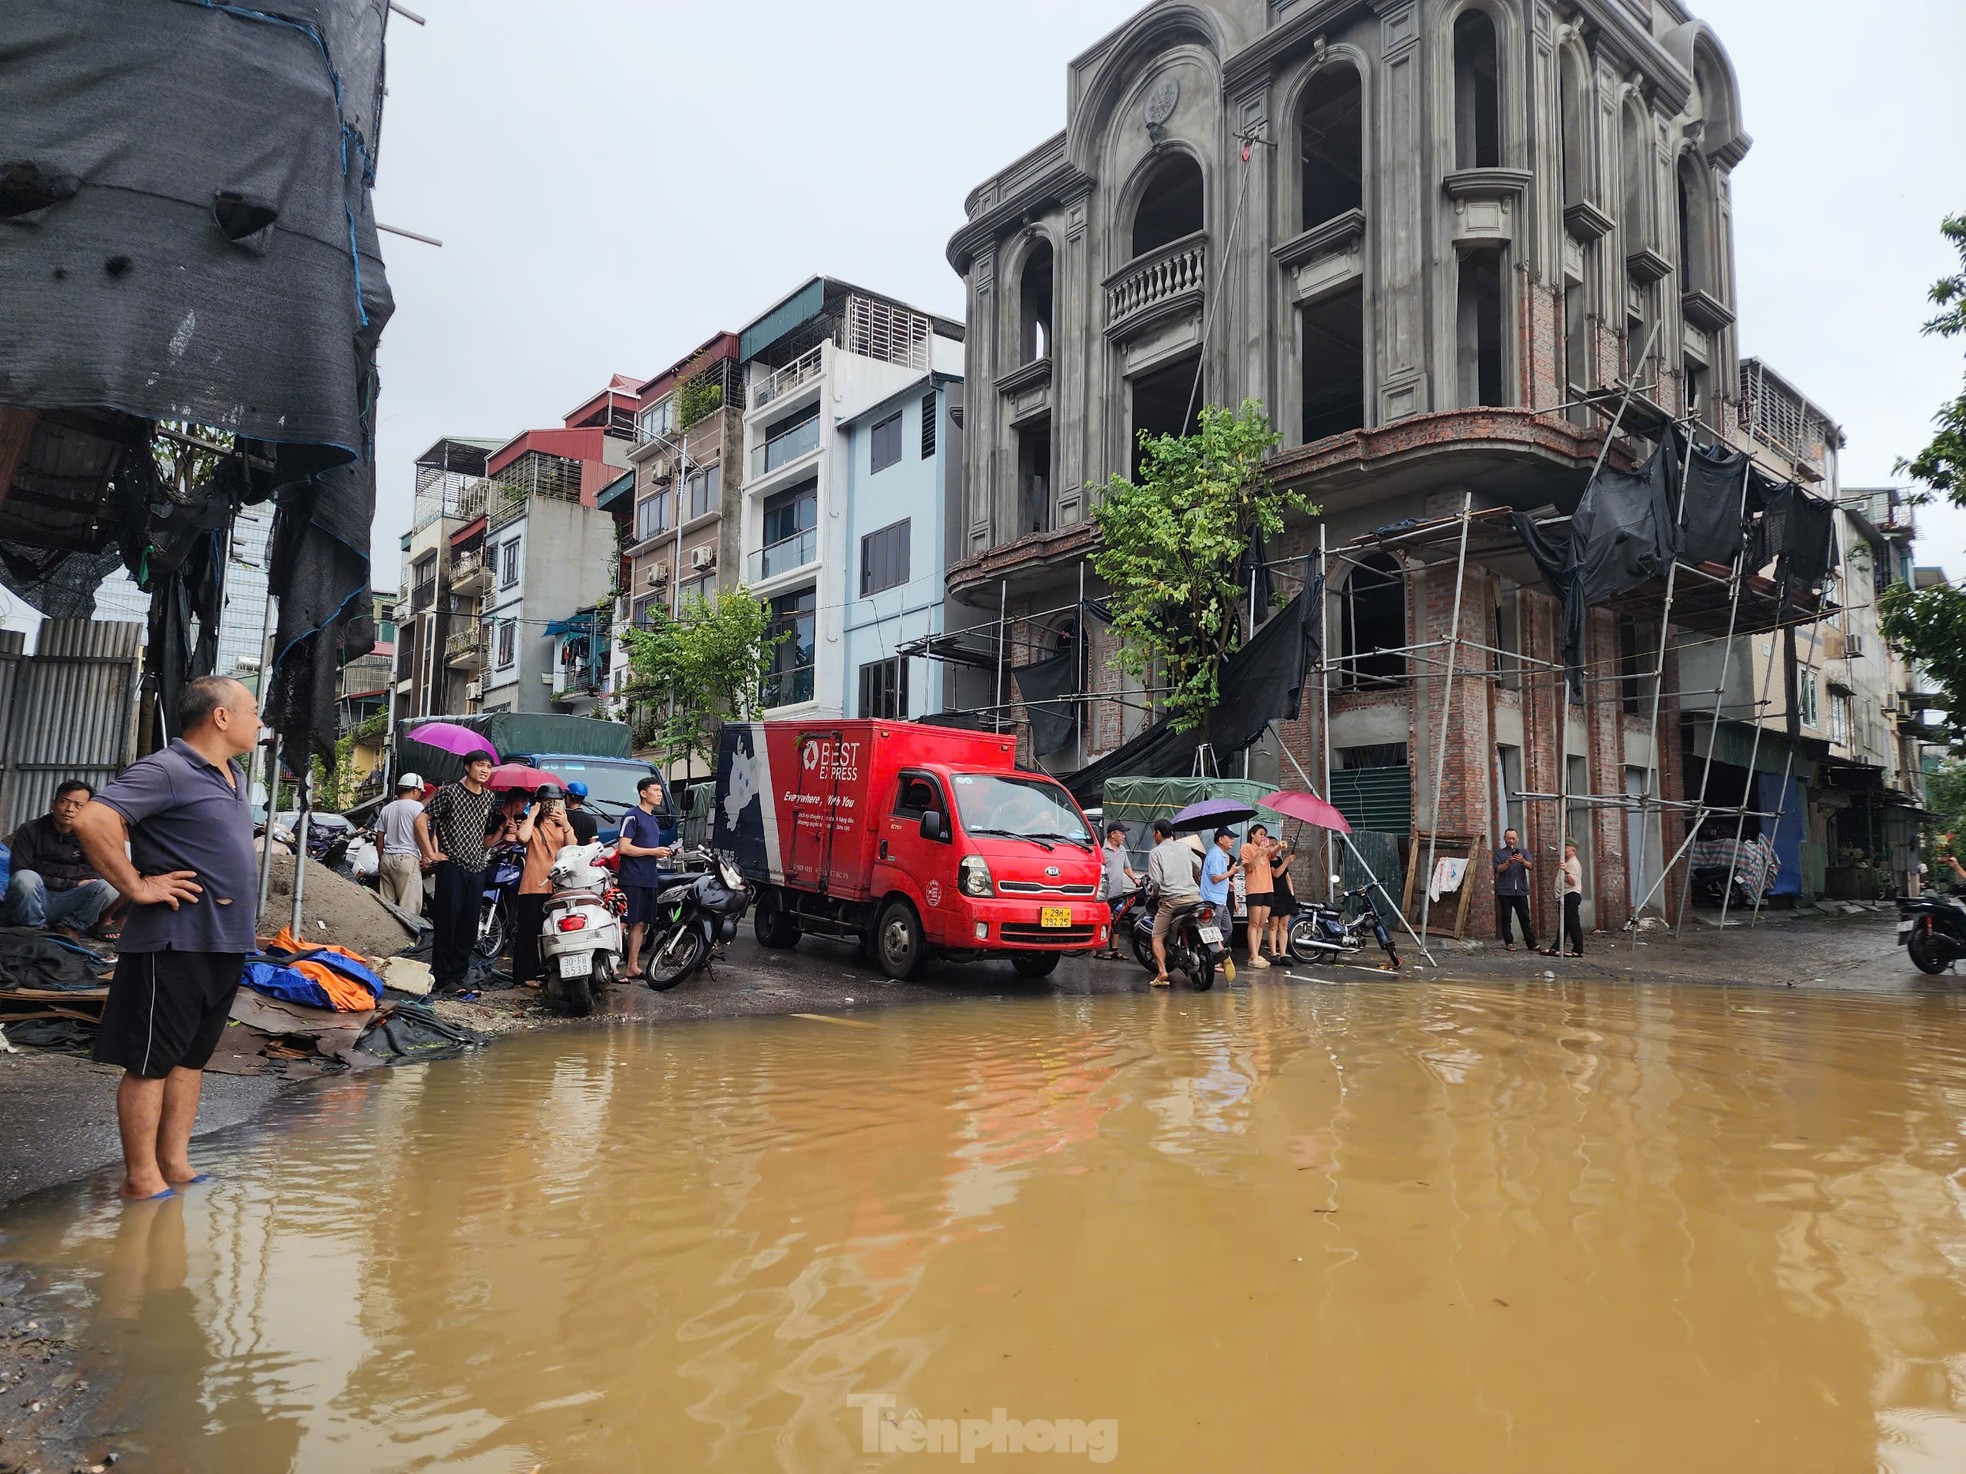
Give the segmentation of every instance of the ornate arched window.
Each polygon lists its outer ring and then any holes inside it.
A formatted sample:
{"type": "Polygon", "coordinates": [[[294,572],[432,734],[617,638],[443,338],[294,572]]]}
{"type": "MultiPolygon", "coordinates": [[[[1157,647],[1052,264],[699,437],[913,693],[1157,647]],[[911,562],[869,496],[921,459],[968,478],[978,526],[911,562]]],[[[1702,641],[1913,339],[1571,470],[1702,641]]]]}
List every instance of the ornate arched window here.
{"type": "Polygon", "coordinates": [[[1589,76],[1584,58],[1574,45],[1567,45],[1561,50],[1559,62],[1559,96],[1561,173],[1565,208],[1592,201],[1591,162],[1589,140],[1589,76]]]}
{"type": "Polygon", "coordinates": [[[1682,292],[1713,292],[1715,247],[1709,183],[1693,151],[1681,153],[1675,172],[1679,238],[1679,266],[1682,292]]]}
{"type": "Polygon", "coordinates": [[[1493,21],[1483,10],[1471,9],[1462,13],[1454,23],[1453,36],[1456,167],[1462,169],[1501,166],[1501,96],[1497,38],[1493,21]]]}
{"type": "Polygon", "coordinates": [[[1204,229],[1204,184],[1200,163],[1184,152],[1171,152],[1155,167],[1143,185],[1134,212],[1131,235],[1132,255],[1137,258],[1204,229]]]}
{"type": "Polygon", "coordinates": [[[1318,70],[1306,87],[1298,111],[1297,132],[1300,154],[1301,199],[1300,230],[1308,230],[1363,205],[1362,83],[1357,69],[1347,63],[1335,63],[1318,70]]]}
{"type": "Polygon", "coordinates": [[[1049,241],[1040,241],[1034,245],[1025,258],[1019,280],[1018,305],[1018,364],[1030,363],[1050,356],[1052,350],[1054,297],[1054,251],[1049,241]]]}

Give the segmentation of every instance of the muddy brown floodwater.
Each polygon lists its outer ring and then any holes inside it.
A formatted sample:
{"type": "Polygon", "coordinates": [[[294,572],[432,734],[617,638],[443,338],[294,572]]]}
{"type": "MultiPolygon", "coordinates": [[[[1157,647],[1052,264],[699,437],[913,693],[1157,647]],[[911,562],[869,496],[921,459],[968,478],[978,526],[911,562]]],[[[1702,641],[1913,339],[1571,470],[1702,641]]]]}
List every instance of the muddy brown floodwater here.
{"type": "Polygon", "coordinates": [[[96,1182],[22,1203],[0,1231],[0,1257],[34,1265],[117,1387],[104,1413],[127,1468],[234,1471],[881,1469],[983,1465],[1091,1466],[1179,1470],[1961,1470],[1966,1457],[1966,1013],[1959,997],[1859,998],[1736,990],[1387,984],[961,1003],[852,1018],[786,1018],[534,1034],[476,1056],[331,1084],[204,1148],[217,1182],[174,1203],[119,1209],[96,1182]]]}

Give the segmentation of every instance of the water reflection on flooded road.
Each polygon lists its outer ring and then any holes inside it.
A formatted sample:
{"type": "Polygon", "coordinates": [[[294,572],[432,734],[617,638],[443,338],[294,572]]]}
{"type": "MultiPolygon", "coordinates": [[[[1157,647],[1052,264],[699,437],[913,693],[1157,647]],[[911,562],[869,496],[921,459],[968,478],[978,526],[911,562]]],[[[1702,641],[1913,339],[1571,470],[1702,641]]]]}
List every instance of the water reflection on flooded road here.
{"type": "Polygon", "coordinates": [[[0,1256],[41,1264],[80,1311],[121,1390],[113,1410],[136,1468],[263,1471],[945,1467],[955,1456],[866,1454],[858,1394],[886,1394],[928,1418],[1117,1420],[1117,1468],[1952,1470],[1966,1467],[1966,1027],[1960,1000],[1597,987],[1501,989],[1395,983],[962,1004],[865,1015],[853,1029],[797,1018],[531,1035],[467,1060],[382,1072],[298,1098],[270,1122],[206,1146],[217,1183],[176,1203],[119,1209],[94,1185],[40,1197],[11,1213],[0,1256]]]}

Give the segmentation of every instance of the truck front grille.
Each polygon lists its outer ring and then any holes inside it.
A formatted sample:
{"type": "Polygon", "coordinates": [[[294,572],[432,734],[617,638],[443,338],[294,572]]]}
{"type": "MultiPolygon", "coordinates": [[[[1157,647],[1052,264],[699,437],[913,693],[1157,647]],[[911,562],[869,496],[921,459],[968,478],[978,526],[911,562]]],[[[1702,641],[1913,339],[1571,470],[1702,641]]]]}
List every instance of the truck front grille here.
{"type": "Polygon", "coordinates": [[[1089,924],[1060,928],[1046,928],[1034,923],[1003,923],[998,930],[1003,942],[1028,944],[1047,943],[1070,945],[1089,942],[1094,939],[1095,927],[1089,924]]]}
{"type": "Polygon", "coordinates": [[[1089,897],[1095,894],[1096,889],[1093,885],[1077,883],[1060,883],[1014,880],[998,881],[997,888],[1000,892],[1010,894],[1050,894],[1081,897],[1089,897]]]}

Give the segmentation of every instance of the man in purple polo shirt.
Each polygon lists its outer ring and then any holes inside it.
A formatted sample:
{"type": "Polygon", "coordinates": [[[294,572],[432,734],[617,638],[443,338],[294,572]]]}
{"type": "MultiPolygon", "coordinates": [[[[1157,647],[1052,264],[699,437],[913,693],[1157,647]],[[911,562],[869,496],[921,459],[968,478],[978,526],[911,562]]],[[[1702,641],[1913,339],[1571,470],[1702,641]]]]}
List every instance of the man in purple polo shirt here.
{"type": "Polygon", "coordinates": [[[133,765],[100,792],[76,819],[75,832],[91,864],[131,904],[93,1058],[125,1069],[116,1102],[126,1173],[119,1192],[128,1199],[157,1199],[199,1179],[187,1157],[205,1067],[226,1024],[247,954],[254,949],[258,879],[246,772],[237,760],[255,748],[260,720],[253,694],[237,681],[209,676],[187,683],[177,703],[178,740],[133,765]]]}

